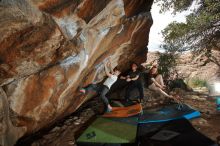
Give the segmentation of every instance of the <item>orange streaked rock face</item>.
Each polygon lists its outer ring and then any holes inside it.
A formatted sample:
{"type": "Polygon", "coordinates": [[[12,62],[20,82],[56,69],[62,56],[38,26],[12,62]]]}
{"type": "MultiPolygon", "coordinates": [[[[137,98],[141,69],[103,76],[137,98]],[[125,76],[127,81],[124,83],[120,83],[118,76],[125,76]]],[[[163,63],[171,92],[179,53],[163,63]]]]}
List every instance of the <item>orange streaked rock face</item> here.
{"type": "Polygon", "coordinates": [[[14,1],[10,0],[2,0],[0,7],[0,16],[2,20],[0,23],[0,34],[2,34],[0,41],[0,85],[4,89],[0,91],[7,97],[8,103],[7,107],[13,113],[10,115],[5,115],[11,121],[13,126],[21,128],[18,138],[25,134],[29,134],[47,126],[69,114],[75,111],[88,98],[80,96],[77,89],[90,83],[103,80],[105,76],[104,69],[104,63],[109,56],[113,67],[118,66],[123,70],[127,70],[130,61],[142,62],[146,56],[149,32],[153,21],[151,16],[150,9],[153,1],[143,0],[140,1],[136,0],[78,0],[74,1],[70,0],[50,0],[42,1],[33,0],[29,1],[21,0],[14,1]]]}

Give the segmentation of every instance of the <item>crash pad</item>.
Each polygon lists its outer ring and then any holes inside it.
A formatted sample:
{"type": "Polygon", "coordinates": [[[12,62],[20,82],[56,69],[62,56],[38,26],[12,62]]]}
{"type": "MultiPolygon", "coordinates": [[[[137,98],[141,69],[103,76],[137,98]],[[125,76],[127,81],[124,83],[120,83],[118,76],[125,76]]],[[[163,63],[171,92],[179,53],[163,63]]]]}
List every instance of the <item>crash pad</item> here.
{"type": "Polygon", "coordinates": [[[142,112],[142,108],[141,104],[138,103],[138,104],[133,105],[125,107],[113,107],[112,111],[108,113],[106,113],[103,115],[101,116],[104,117],[113,117],[117,118],[128,117],[136,115],[142,112]]]}
{"type": "Polygon", "coordinates": [[[140,146],[152,145],[155,146],[217,146],[214,141],[204,135],[196,130],[188,120],[184,118],[183,118],[175,120],[166,122],[157,123],[153,123],[141,124],[138,127],[137,137],[139,145],[140,146]]]}
{"type": "Polygon", "coordinates": [[[179,106],[181,105],[177,104],[170,104],[172,105],[167,105],[163,107],[150,110],[144,110],[142,115],[140,115],[139,119],[139,123],[149,123],[160,122],[164,122],[178,119],[183,118],[190,119],[195,118],[200,116],[200,112],[185,104],[182,104],[180,108],[179,106]]]}
{"type": "MultiPolygon", "coordinates": [[[[107,116],[105,117],[98,117],[82,134],[77,140],[77,145],[82,146],[118,146],[134,144],[134,145],[140,143],[142,139],[149,138],[148,135],[153,133],[156,134],[166,123],[174,121],[178,121],[183,118],[184,120],[194,118],[200,116],[200,113],[191,107],[187,105],[182,105],[181,109],[178,108],[178,104],[169,105],[159,108],[149,110],[145,110],[141,113],[141,105],[136,104],[131,106],[125,107],[115,107],[112,113],[108,113],[102,116],[107,116]],[[133,114],[132,111],[129,115],[128,111],[132,109],[138,109],[139,112],[135,111],[133,114]],[[134,113],[138,113],[134,115],[134,113]],[[123,117],[123,115],[127,117],[123,117]]],[[[204,139],[204,142],[208,141],[206,137],[203,137],[198,133],[195,134],[200,138],[195,139],[195,143],[203,139],[204,139]]],[[[179,137],[179,135],[182,135],[181,131],[178,130],[173,132],[178,134],[172,137],[179,137]]],[[[184,127],[184,123],[181,126],[181,121],[177,126],[184,127]]],[[[170,130],[172,134],[172,131],[172,129],[166,129],[166,128],[162,130],[170,130]]],[[[175,124],[171,124],[174,128],[175,130],[175,124]]],[[[188,136],[184,133],[183,137],[188,136]]],[[[193,133],[196,131],[192,132],[193,133]]]]}
{"type": "Polygon", "coordinates": [[[110,119],[112,118],[105,118],[99,117],[89,126],[77,140],[77,144],[101,144],[115,144],[130,143],[134,143],[136,139],[137,125],[120,122],[113,120],[110,119]]]}
{"type": "Polygon", "coordinates": [[[110,104],[114,107],[127,107],[133,105],[140,103],[139,102],[135,100],[131,101],[132,100],[127,101],[123,100],[111,100],[111,103],[110,104]]]}

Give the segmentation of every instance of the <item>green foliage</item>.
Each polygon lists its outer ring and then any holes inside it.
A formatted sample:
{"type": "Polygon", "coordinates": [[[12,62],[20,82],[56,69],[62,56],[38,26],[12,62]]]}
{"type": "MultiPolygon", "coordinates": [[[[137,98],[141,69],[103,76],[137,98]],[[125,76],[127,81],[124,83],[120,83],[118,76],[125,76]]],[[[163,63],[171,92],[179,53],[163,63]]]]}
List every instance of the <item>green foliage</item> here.
{"type": "Polygon", "coordinates": [[[193,0],[155,0],[155,3],[158,3],[159,2],[158,6],[159,4],[161,7],[161,12],[164,12],[168,10],[173,9],[173,13],[180,12],[186,10],[187,10],[188,7],[192,4],[193,0]]]}
{"type": "MultiPolygon", "coordinates": [[[[188,51],[192,51],[195,55],[203,53],[207,56],[209,61],[213,62],[220,66],[220,64],[214,56],[212,56],[211,50],[216,49],[220,50],[220,0],[198,0],[200,1],[195,0],[156,0],[155,2],[161,6],[161,12],[165,12],[165,11],[169,10],[173,11],[173,14],[187,10],[191,6],[193,2],[199,2],[198,6],[194,9],[192,13],[186,16],[186,23],[180,22],[173,22],[168,25],[162,32],[163,37],[164,39],[164,43],[161,47],[165,50],[166,54],[161,54],[159,61],[160,69],[165,78],[169,78],[173,71],[176,65],[176,56],[179,52],[188,51]]],[[[196,87],[201,87],[206,86],[206,81],[196,78],[190,81],[191,86],[196,87]]]]}
{"type": "Polygon", "coordinates": [[[208,81],[204,80],[198,78],[195,78],[191,79],[191,81],[187,84],[191,87],[206,87],[207,86],[207,82],[208,81]]]}
{"type": "Polygon", "coordinates": [[[158,62],[159,66],[158,70],[160,74],[162,74],[165,79],[169,79],[172,75],[175,70],[176,64],[177,55],[175,55],[171,53],[160,53],[159,56],[159,58],[158,62]]]}
{"type": "MultiPolygon", "coordinates": [[[[211,49],[220,49],[220,43],[219,45],[220,37],[220,4],[219,0],[200,0],[198,8],[192,13],[186,17],[186,23],[173,22],[166,27],[162,32],[164,39],[164,43],[163,48],[168,51],[174,52],[178,51],[178,52],[190,50],[194,52],[210,52],[211,49]]],[[[161,11],[172,10],[174,13],[183,11],[187,9],[191,5],[194,0],[166,0],[168,1],[161,0],[157,0],[161,6],[161,11]]]]}

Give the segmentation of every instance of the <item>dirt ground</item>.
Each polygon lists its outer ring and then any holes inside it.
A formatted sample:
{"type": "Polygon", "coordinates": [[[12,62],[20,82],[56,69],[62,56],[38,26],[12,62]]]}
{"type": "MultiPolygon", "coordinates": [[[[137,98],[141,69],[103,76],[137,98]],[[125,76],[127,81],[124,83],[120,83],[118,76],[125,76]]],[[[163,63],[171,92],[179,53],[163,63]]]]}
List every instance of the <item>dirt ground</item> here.
{"type": "MultiPolygon", "coordinates": [[[[49,129],[43,132],[42,131],[32,136],[20,140],[17,145],[20,146],[62,146],[76,146],[75,142],[75,138],[79,136],[82,131],[93,121],[95,117],[95,112],[94,114],[93,108],[98,106],[96,101],[92,100],[75,113],[64,120],[56,124],[49,129]]],[[[201,112],[201,117],[191,120],[192,125],[199,131],[208,137],[215,141],[220,134],[220,125],[219,127],[220,119],[220,112],[217,112],[216,109],[215,99],[209,97],[203,93],[197,92],[193,92],[175,91],[183,98],[183,102],[193,107],[201,112]]],[[[145,93],[146,98],[142,103],[145,108],[150,108],[157,107],[164,103],[159,99],[149,98],[149,91],[146,90],[145,93]]]]}
{"type": "Polygon", "coordinates": [[[215,141],[216,141],[217,137],[220,136],[220,112],[217,112],[216,110],[216,106],[215,101],[211,100],[206,100],[202,101],[192,100],[188,99],[187,101],[186,99],[186,103],[197,109],[201,112],[201,117],[196,119],[191,120],[191,122],[196,129],[208,137],[215,141]]]}
{"type": "Polygon", "coordinates": [[[201,89],[203,88],[199,89],[195,89],[193,90],[197,92],[184,92],[179,94],[183,97],[185,103],[191,106],[201,112],[201,116],[202,117],[191,120],[192,125],[199,131],[208,137],[215,141],[216,141],[218,136],[220,136],[220,111],[217,111],[216,106],[216,101],[215,97],[210,97],[209,98],[207,89],[201,89]]]}

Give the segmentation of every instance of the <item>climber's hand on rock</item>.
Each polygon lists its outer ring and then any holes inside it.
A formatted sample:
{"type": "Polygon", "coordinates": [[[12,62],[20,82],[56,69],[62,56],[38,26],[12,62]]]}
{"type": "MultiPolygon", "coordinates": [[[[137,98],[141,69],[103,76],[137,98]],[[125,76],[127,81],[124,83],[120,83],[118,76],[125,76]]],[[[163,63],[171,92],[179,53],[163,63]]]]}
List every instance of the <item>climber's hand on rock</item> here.
{"type": "Polygon", "coordinates": [[[108,61],[107,60],[105,64],[109,67],[110,67],[111,63],[108,61]]]}

